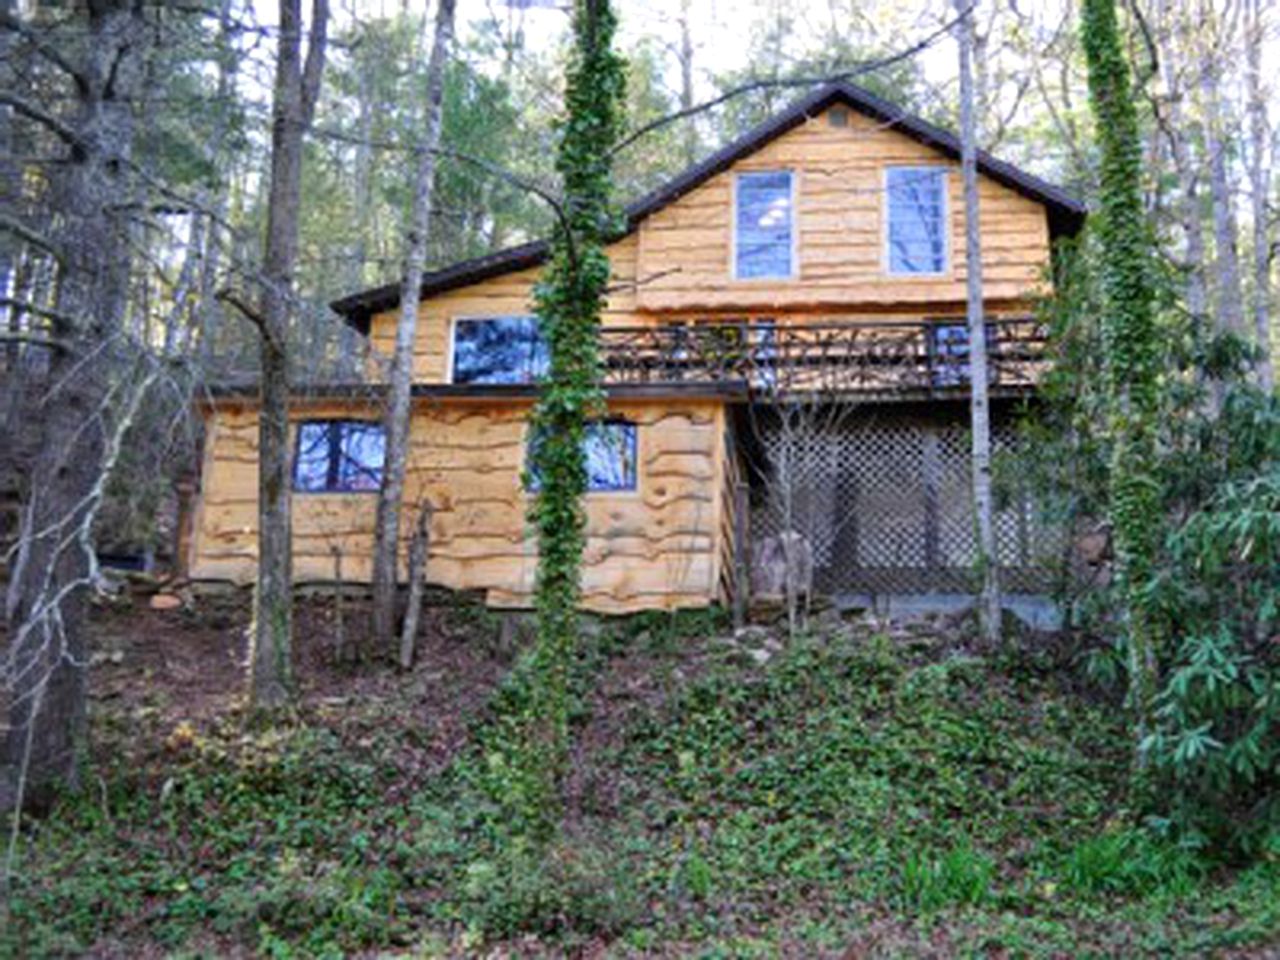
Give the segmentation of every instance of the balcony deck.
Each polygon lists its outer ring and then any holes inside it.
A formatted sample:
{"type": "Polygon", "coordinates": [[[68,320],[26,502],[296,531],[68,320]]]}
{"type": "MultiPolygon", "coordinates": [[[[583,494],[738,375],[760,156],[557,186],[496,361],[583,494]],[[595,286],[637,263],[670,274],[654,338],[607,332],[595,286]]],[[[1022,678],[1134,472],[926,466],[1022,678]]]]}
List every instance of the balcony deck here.
{"type": "MultiPolygon", "coordinates": [[[[766,319],[602,328],[599,342],[606,391],[612,396],[641,399],[672,396],[712,397],[724,400],[847,399],[868,402],[965,398],[968,394],[968,345],[965,324],[954,321],[830,321],[778,325],[766,319]]],[[[1043,324],[1031,318],[1000,318],[987,322],[990,392],[993,397],[1017,397],[1032,393],[1050,366],[1048,339],[1043,324]]],[[[529,401],[540,392],[536,380],[506,380],[502,382],[414,383],[414,397],[529,401]]],[[[348,382],[310,382],[304,379],[292,383],[294,398],[301,401],[352,400],[378,401],[385,393],[386,382],[367,380],[348,382]]],[[[210,398],[254,400],[258,394],[257,378],[219,383],[209,391],[210,398]]]]}
{"type": "MultiPolygon", "coordinates": [[[[964,323],[929,321],[890,322],[834,321],[784,325],[761,320],[602,329],[600,344],[607,386],[683,386],[737,383],[759,398],[818,393],[872,397],[957,396],[968,392],[968,338],[964,323]]],[[[993,394],[1008,395],[1028,392],[1036,386],[1048,366],[1047,338],[1041,322],[1028,318],[989,320],[987,330],[990,385],[993,394]]]]}

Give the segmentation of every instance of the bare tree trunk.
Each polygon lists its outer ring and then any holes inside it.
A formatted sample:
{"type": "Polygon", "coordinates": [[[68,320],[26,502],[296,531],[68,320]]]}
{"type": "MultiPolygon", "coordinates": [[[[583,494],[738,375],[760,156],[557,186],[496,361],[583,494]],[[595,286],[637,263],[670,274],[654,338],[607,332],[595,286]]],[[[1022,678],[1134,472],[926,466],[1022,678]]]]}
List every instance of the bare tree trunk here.
{"type": "MultiPolygon", "coordinates": [[[[127,167],[134,135],[133,99],[149,34],[133,3],[119,2],[90,4],[82,16],[86,35],[81,62],[76,63],[75,103],[60,135],[69,152],[50,183],[50,202],[59,211],[50,245],[61,253],[58,293],[49,333],[64,346],[51,354],[48,382],[58,386],[49,391],[38,416],[27,417],[27,428],[35,434],[31,458],[18,461],[19,475],[26,477],[17,549],[4,604],[9,640],[3,669],[10,717],[4,740],[4,778],[0,785],[0,808],[8,809],[25,799],[42,803],[50,786],[75,785],[77,752],[84,732],[86,698],[84,620],[89,579],[94,563],[89,526],[98,505],[112,419],[113,340],[120,334],[126,313],[130,264],[125,208],[127,167]]],[[[0,458],[15,457],[15,444],[5,443],[0,458]]]]}
{"type": "Polygon", "coordinates": [[[259,432],[259,554],[250,664],[250,697],[255,709],[273,709],[285,704],[292,694],[292,595],[288,345],[293,303],[293,274],[297,257],[303,137],[311,122],[324,62],[328,13],[327,0],[313,0],[309,42],[304,66],[301,51],[301,0],[282,0],[274,95],[270,181],[260,317],[261,401],[259,432]]]}
{"type": "Polygon", "coordinates": [[[1226,39],[1219,34],[1216,45],[1206,46],[1201,66],[1201,86],[1206,114],[1204,128],[1206,150],[1208,155],[1215,250],[1214,265],[1215,309],[1219,330],[1239,335],[1244,332],[1244,316],[1240,267],[1237,249],[1237,226],[1235,212],[1235,196],[1232,187],[1223,124],[1224,119],[1219,72],[1221,68],[1220,47],[1226,39]]]}
{"type": "Polygon", "coordinates": [[[386,461],[378,502],[373,577],[372,636],[375,645],[391,642],[394,637],[400,518],[406,468],[410,424],[414,345],[416,337],[420,287],[431,226],[430,218],[438,147],[441,133],[444,72],[452,41],[455,0],[440,0],[436,19],[434,40],[427,67],[427,98],[424,134],[417,150],[413,205],[405,239],[405,269],[402,281],[395,350],[392,363],[389,402],[386,417],[386,461]]]}
{"type": "MultiPolygon", "coordinates": [[[[22,172],[16,158],[13,124],[13,107],[0,104],[0,210],[10,211],[19,210],[19,200],[22,190],[22,172]]],[[[20,259],[17,242],[6,233],[0,236],[0,298],[11,297],[10,291],[16,284],[16,266],[20,259]]],[[[13,67],[15,34],[0,29],[0,87],[15,87],[18,73],[13,67]]],[[[15,334],[20,328],[20,311],[16,305],[0,306],[0,318],[7,319],[7,323],[0,323],[0,333],[6,327],[15,334]]],[[[16,369],[19,343],[15,338],[6,348],[7,360],[0,363],[0,369],[16,369]]],[[[0,0],[0,12],[6,16],[16,16],[18,12],[17,0],[0,0]]]]}
{"type": "MultiPolygon", "coordinates": [[[[217,352],[222,305],[217,302],[216,295],[221,256],[223,223],[227,212],[229,185],[225,180],[226,166],[219,162],[219,152],[228,125],[224,119],[215,128],[216,144],[212,144],[206,155],[219,180],[211,195],[205,198],[208,222],[204,230],[199,287],[198,312],[194,319],[201,357],[206,367],[217,352]]],[[[219,22],[216,95],[221,103],[228,101],[234,93],[237,62],[231,39],[231,0],[219,0],[219,22]]]]}
{"type": "MultiPolygon", "coordinates": [[[[694,54],[690,21],[691,0],[681,0],[679,23],[680,29],[680,43],[679,60],[681,80],[680,97],[680,109],[684,111],[692,110],[694,105],[693,66],[694,54]]],[[[691,118],[685,121],[683,141],[684,163],[690,167],[697,161],[699,149],[697,125],[695,119],[691,118]]]]}
{"type": "Polygon", "coordinates": [[[1157,11],[1167,43],[1160,57],[1160,65],[1168,98],[1166,133],[1170,142],[1170,149],[1182,188],[1179,212],[1186,243],[1185,258],[1187,308],[1198,328],[1207,318],[1209,307],[1205,276],[1206,248],[1203,223],[1201,218],[1199,188],[1199,170],[1195,167],[1183,112],[1183,92],[1178,79],[1174,37],[1180,30],[1169,10],[1167,0],[1161,0],[1157,11]]]}
{"type": "Polygon", "coordinates": [[[374,112],[371,67],[366,53],[357,64],[357,90],[358,112],[357,121],[358,141],[355,146],[352,191],[354,205],[356,235],[350,270],[350,284],[353,289],[364,286],[367,276],[368,242],[371,230],[372,188],[372,160],[373,116],[374,112]]]}
{"type": "MultiPolygon", "coordinates": [[[[965,202],[967,296],[967,319],[969,335],[969,367],[971,394],[972,474],[978,569],[982,578],[978,610],[981,635],[987,644],[998,644],[1001,631],[1001,602],[999,584],[999,562],[995,532],[992,486],[991,439],[986,331],[984,311],[972,72],[973,16],[972,11],[959,22],[962,160],[965,202]]],[[[957,12],[964,12],[965,0],[955,0],[957,12]]]]}
{"type": "Polygon", "coordinates": [[[408,569],[409,577],[409,590],[407,607],[399,646],[399,663],[402,669],[408,670],[412,667],[421,612],[422,601],[429,550],[431,507],[430,503],[425,503],[420,510],[410,548],[408,569]]]}
{"type": "Polygon", "coordinates": [[[1257,372],[1259,386],[1269,394],[1274,388],[1274,370],[1271,353],[1270,305],[1271,295],[1271,235],[1268,202],[1270,190],[1270,168],[1268,164],[1271,142],[1267,112],[1267,101],[1262,82],[1261,57],[1265,34],[1262,0],[1250,0],[1248,29],[1249,34],[1246,40],[1251,151],[1249,167],[1253,229],[1253,307],[1255,336],[1259,353],[1257,372]]]}

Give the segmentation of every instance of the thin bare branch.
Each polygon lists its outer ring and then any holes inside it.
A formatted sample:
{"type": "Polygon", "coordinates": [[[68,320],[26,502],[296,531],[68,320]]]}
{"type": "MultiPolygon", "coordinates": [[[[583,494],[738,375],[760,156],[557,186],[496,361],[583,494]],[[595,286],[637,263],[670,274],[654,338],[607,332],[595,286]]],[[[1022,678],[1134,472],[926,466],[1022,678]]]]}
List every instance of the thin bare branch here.
{"type": "Polygon", "coordinates": [[[43,35],[17,16],[7,11],[0,10],[0,27],[20,36],[37,52],[48,61],[66,73],[82,94],[89,90],[88,78],[70,62],[57,47],[49,42],[43,35]]]}
{"type": "Polygon", "coordinates": [[[7,232],[32,245],[50,254],[60,263],[64,261],[64,256],[60,248],[50,239],[23,222],[4,213],[0,213],[0,231],[7,232]]]}
{"type": "Polygon", "coordinates": [[[972,3],[954,18],[948,21],[916,43],[892,55],[855,64],[847,69],[820,76],[810,76],[795,78],[763,78],[750,81],[694,106],[674,112],[643,125],[624,137],[611,151],[615,155],[649,134],[676,122],[698,116],[740,96],[764,90],[812,87],[824,83],[852,80],[857,77],[880,70],[916,56],[949,34],[953,27],[967,16],[973,8],[972,3]]]}
{"type": "Polygon", "coordinates": [[[87,151],[88,145],[78,132],[58,118],[41,107],[11,91],[0,90],[0,104],[7,104],[20,114],[42,125],[77,151],[87,151]]]}

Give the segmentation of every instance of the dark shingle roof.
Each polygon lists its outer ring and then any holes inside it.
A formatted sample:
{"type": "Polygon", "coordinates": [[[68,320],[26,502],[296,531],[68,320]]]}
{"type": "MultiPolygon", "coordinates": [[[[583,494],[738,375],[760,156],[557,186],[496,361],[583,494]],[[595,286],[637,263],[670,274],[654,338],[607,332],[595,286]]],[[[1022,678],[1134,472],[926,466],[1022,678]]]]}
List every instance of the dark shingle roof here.
{"type": "MultiPolygon", "coordinates": [[[[841,81],[825,84],[626,208],[626,232],[631,232],[644,219],[674,202],[729,166],[833,105],[842,104],[902,132],[952,158],[958,160],[962,144],[954,134],[920,118],[852,83],[841,81]]],[[[1065,190],[980,150],[977,163],[981,173],[1047,208],[1051,238],[1077,234],[1087,213],[1084,204],[1065,190]]],[[[471,259],[423,275],[420,294],[423,298],[545,262],[548,250],[547,241],[539,240],[471,259]]],[[[401,289],[397,282],[353,294],[334,301],[330,306],[360,331],[367,332],[371,315],[397,306],[401,289]]]]}

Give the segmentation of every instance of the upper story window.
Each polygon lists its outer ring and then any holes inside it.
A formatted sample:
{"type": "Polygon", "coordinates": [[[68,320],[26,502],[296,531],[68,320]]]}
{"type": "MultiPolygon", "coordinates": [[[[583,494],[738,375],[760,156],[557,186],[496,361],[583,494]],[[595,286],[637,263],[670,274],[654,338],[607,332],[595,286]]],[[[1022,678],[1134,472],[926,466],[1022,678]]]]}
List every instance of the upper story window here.
{"type": "Polygon", "coordinates": [[[376,492],[381,484],[385,455],[385,435],[381,424],[364,421],[330,420],[315,420],[299,423],[294,468],[294,489],[301,492],[376,492]]]}
{"type": "Polygon", "coordinates": [[[540,332],[537,318],[533,316],[502,317],[455,320],[452,350],[452,381],[456,384],[519,384],[535,382],[548,371],[550,358],[549,349],[540,332]]]}
{"type": "MultiPolygon", "coordinates": [[[[588,423],[582,445],[586,467],[588,492],[624,492],[637,490],[637,429],[634,423],[621,420],[602,420],[588,423]]],[[[540,434],[531,431],[526,461],[529,465],[529,488],[535,491],[540,488],[540,479],[534,466],[534,453],[540,441],[540,434]]]]}
{"type": "Polygon", "coordinates": [[[735,180],[734,274],[737,279],[788,278],[794,275],[794,176],[788,171],[739,173],[735,180]]]}
{"type": "Polygon", "coordinates": [[[917,275],[942,274],[946,271],[948,254],[947,231],[947,170],[941,167],[891,167],[886,170],[887,257],[888,271],[893,274],[917,275]]]}

